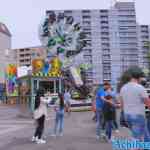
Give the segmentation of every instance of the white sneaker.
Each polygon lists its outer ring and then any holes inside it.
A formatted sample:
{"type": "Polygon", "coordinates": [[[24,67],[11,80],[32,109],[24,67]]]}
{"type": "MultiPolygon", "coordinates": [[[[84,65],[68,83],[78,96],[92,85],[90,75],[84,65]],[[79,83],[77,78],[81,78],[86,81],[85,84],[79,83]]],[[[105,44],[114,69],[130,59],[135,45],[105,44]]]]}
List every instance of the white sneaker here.
{"type": "Polygon", "coordinates": [[[115,139],[115,136],[112,136],[110,140],[112,143],[115,139]]]}
{"type": "Polygon", "coordinates": [[[49,136],[56,137],[56,134],[52,134],[49,136]]]}
{"type": "Polygon", "coordinates": [[[46,141],[42,139],[39,139],[35,142],[38,144],[45,144],[46,142],[46,141]]]}
{"type": "Polygon", "coordinates": [[[33,136],[31,140],[33,142],[35,142],[39,139],[37,137],[33,136]]]}
{"type": "Polygon", "coordinates": [[[62,137],[63,135],[63,133],[60,133],[59,136],[62,137]]]}
{"type": "Polygon", "coordinates": [[[98,140],[100,140],[100,136],[97,135],[96,138],[98,140]]]}
{"type": "Polygon", "coordinates": [[[115,130],[116,133],[120,133],[119,132],[118,128],[117,130],[115,130]]]}
{"type": "Polygon", "coordinates": [[[101,137],[105,137],[106,136],[105,133],[101,133],[101,137]]]}

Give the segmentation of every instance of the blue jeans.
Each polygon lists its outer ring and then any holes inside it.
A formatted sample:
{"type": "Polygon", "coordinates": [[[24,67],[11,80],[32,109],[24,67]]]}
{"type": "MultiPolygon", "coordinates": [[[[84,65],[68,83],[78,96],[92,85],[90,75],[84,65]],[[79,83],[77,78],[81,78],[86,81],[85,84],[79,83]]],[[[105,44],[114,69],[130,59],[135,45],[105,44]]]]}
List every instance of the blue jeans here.
{"type": "Polygon", "coordinates": [[[146,124],[146,120],[144,116],[142,115],[137,115],[125,114],[125,118],[130,128],[133,138],[134,138],[141,141],[141,140],[144,141],[142,140],[148,141],[149,139],[149,135],[146,124]]]}
{"type": "Polygon", "coordinates": [[[150,118],[148,119],[147,120],[147,128],[150,135],[150,118]]]}
{"type": "Polygon", "coordinates": [[[64,125],[64,109],[62,110],[60,110],[56,112],[55,126],[54,129],[54,134],[58,134],[56,133],[60,134],[63,133],[64,125]]]}
{"type": "Polygon", "coordinates": [[[96,120],[97,118],[96,127],[96,135],[99,136],[100,136],[100,131],[102,127],[102,125],[103,113],[101,108],[97,109],[96,110],[96,120]]]}
{"type": "Polygon", "coordinates": [[[110,121],[106,121],[106,134],[109,140],[110,139],[111,139],[112,132],[113,124],[113,120],[108,120],[110,121]]]}

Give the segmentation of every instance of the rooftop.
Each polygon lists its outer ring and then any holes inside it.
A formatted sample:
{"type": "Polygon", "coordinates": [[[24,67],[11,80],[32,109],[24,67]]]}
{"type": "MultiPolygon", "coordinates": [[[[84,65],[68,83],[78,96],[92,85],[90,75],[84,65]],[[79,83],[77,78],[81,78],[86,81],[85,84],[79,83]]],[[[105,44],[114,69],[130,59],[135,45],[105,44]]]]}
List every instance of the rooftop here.
{"type": "Polygon", "coordinates": [[[6,34],[6,35],[11,37],[11,34],[6,25],[0,22],[0,32],[6,34]]]}

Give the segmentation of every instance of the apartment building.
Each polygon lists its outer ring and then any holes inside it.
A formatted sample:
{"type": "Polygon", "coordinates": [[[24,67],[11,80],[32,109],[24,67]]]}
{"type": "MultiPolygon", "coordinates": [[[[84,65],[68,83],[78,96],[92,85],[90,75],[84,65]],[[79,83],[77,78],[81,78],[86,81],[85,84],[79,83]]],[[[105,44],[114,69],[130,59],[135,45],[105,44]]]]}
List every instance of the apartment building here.
{"type": "Polygon", "coordinates": [[[148,69],[150,68],[149,63],[148,56],[150,49],[150,26],[146,25],[137,25],[138,36],[139,56],[139,63],[140,67],[145,68],[143,69],[148,69]]]}
{"type": "Polygon", "coordinates": [[[11,34],[9,30],[5,24],[1,23],[0,24],[0,84],[3,84],[5,81],[5,69],[8,63],[11,63],[13,60],[13,56],[14,54],[12,50],[9,54],[8,49],[11,49],[11,34]]]}
{"type": "Polygon", "coordinates": [[[45,58],[46,54],[46,52],[44,48],[45,47],[39,46],[35,47],[30,47],[15,49],[13,50],[16,52],[17,64],[19,66],[27,66],[27,67],[31,66],[32,61],[33,59],[38,57],[43,58],[45,58]]]}
{"type": "MultiPolygon", "coordinates": [[[[114,84],[116,84],[122,72],[126,70],[130,66],[134,65],[138,65],[139,62],[138,57],[138,38],[136,20],[135,6],[133,2],[116,2],[114,6],[109,9],[91,10],[87,9],[81,10],[55,10],[54,12],[57,14],[63,12],[67,16],[72,16],[76,22],[79,22],[86,36],[87,45],[84,49],[84,55],[85,61],[91,63],[93,67],[86,72],[86,79],[88,83],[92,83],[96,84],[103,83],[104,80],[110,80],[114,84]]],[[[48,16],[52,10],[45,11],[48,16]]]]}

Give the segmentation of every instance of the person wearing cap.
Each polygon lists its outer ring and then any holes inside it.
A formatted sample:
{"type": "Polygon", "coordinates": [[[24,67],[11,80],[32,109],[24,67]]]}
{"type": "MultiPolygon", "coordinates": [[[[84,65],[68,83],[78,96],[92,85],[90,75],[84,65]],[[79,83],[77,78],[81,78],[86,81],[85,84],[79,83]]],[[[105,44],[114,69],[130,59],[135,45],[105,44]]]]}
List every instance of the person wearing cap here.
{"type": "Polygon", "coordinates": [[[145,113],[145,104],[149,102],[149,98],[145,88],[140,84],[141,80],[144,75],[140,68],[136,67],[132,67],[134,68],[130,68],[129,70],[131,77],[130,81],[124,85],[123,86],[121,89],[120,94],[120,98],[122,106],[125,116],[125,118],[130,128],[129,128],[132,134],[132,138],[136,140],[144,141],[145,136],[146,137],[149,137],[147,130],[146,124],[145,113]]]}

